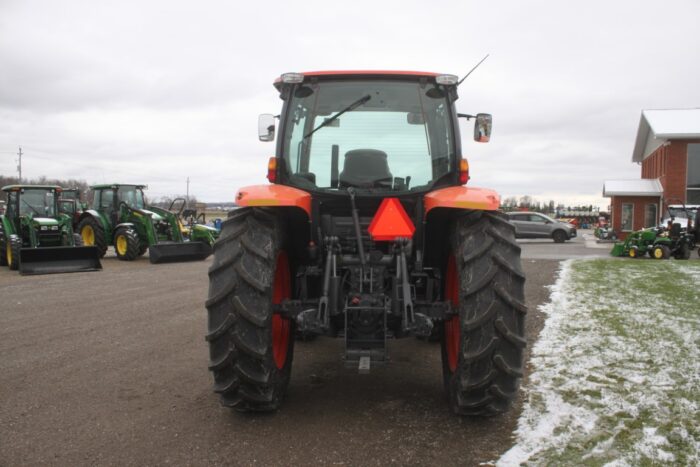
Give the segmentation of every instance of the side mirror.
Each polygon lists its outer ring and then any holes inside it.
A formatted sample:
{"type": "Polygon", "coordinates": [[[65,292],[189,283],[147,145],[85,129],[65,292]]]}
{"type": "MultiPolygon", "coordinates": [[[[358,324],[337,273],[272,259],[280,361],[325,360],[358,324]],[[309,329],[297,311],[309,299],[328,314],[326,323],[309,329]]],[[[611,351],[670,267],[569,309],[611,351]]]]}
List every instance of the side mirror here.
{"type": "Polygon", "coordinates": [[[269,142],[274,140],[275,132],[275,117],[271,114],[260,114],[259,117],[258,126],[259,140],[265,142],[269,142]]]}
{"type": "Polygon", "coordinates": [[[474,125],[474,139],[476,142],[480,142],[484,143],[489,142],[492,126],[492,118],[491,114],[479,113],[476,117],[476,121],[474,125]]]}

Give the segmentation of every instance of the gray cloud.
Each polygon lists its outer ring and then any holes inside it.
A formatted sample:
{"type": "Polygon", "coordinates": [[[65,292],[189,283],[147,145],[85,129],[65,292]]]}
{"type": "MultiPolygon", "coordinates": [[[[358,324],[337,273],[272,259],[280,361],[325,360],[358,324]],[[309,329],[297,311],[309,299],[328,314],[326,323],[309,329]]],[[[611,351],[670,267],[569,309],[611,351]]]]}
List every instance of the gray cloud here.
{"type": "Polygon", "coordinates": [[[492,56],[460,87],[460,112],[493,112],[495,124],[493,141],[486,146],[470,142],[471,127],[463,126],[464,152],[470,159],[474,184],[494,187],[505,195],[526,194],[572,199],[599,199],[604,178],[637,177],[640,169],[629,161],[641,108],[698,107],[700,92],[695,82],[700,70],[696,57],[700,41],[695,29],[700,5],[695,1],[666,1],[661,15],[656,1],[592,1],[584,4],[550,1],[516,2],[355,2],[343,6],[326,2],[244,4],[220,1],[200,3],[162,1],[144,2],[44,1],[2,1],[0,16],[0,173],[14,172],[13,153],[21,143],[26,153],[24,174],[31,176],[81,177],[96,182],[124,179],[147,182],[154,193],[182,193],[189,175],[193,191],[203,200],[231,200],[236,186],[264,182],[266,161],[275,149],[256,140],[256,114],[279,111],[280,102],[270,83],[283,71],[325,69],[418,69],[463,74],[487,52],[492,56]]]}

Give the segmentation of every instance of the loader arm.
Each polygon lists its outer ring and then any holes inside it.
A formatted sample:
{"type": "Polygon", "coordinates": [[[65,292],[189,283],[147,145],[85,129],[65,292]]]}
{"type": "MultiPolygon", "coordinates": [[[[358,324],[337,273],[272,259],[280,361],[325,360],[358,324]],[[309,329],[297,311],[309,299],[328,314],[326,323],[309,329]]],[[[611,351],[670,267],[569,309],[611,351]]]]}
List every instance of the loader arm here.
{"type": "MultiPolygon", "coordinates": [[[[180,243],[184,241],[182,234],[179,227],[178,217],[170,211],[160,208],[152,206],[147,206],[145,210],[151,211],[159,215],[165,219],[170,227],[170,231],[173,241],[180,243]]],[[[156,234],[151,224],[151,229],[155,236],[155,241],[151,243],[158,243],[158,239],[156,234]]]]}

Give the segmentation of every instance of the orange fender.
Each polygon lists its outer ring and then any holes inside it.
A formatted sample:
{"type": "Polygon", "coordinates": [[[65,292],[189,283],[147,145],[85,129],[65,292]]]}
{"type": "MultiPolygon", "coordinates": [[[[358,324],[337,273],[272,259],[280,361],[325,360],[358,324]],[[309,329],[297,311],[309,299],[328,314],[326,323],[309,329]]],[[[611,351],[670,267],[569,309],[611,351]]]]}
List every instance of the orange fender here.
{"type": "Polygon", "coordinates": [[[424,197],[425,214],[427,215],[433,208],[445,208],[464,209],[494,211],[498,210],[500,205],[500,197],[497,192],[489,189],[461,186],[454,186],[431,192],[424,197]]]}
{"type": "Polygon", "coordinates": [[[271,207],[286,206],[301,208],[311,217],[311,195],[307,192],[294,188],[282,185],[271,184],[269,185],[259,185],[243,187],[238,190],[235,200],[236,204],[246,207],[253,206],[271,207]]]}

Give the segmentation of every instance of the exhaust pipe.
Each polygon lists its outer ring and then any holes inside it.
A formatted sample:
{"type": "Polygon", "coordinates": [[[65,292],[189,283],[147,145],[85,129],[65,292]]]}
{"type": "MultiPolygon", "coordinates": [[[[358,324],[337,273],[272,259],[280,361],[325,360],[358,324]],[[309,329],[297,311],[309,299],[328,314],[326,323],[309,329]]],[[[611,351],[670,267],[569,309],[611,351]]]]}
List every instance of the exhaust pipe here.
{"type": "Polygon", "coordinates": [[[31,275],[93,271],[101,270],[102,266],[100,260],[99,250],[94,246],[82,246],[80,247],[58,247],[24,248],[20,250],[19,272],[23,275],[31,275]]]}
{"type": "Polygon", "coordinates": [[[181,243],[160,243],[149,246],[149,259],[152,264],[156,264],[176,262],[194,261],[203,260],[212,254],[212,247],[204,242],[193,241],[181,243]]]}

